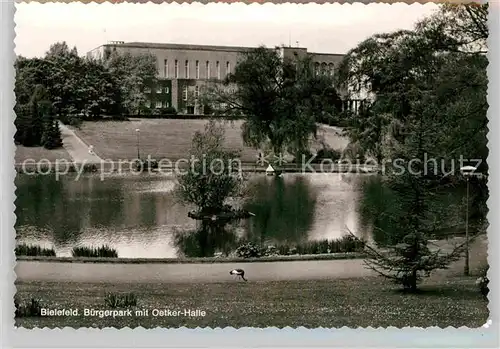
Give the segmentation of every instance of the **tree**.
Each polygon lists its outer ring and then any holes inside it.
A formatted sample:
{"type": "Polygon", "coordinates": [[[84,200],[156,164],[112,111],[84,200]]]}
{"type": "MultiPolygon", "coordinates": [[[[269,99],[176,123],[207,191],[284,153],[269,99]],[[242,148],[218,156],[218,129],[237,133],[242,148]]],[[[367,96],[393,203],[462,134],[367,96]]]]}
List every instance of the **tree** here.
{"type": "Polygon", "coordinates": [[[416,29],[423,32],[434,41],[437,47],[441,50],[445,50],[452,52],[475,54],[487,52],[487,40],[489,35],[489,31],[487,23],[487,18],[489,6],[488,4],[471,3],[466,5],[458,4],[443,4],[438,12],[428,18],[423,20],[416,25],[416,29]]]}
{"type": "Polygon", "coordinates": [[[62,147],[63,143],[58,121],[54,117],[53,113],[49,113],[44,116],[44,120],[43,133],[41,139],[41,143],[45,148],[49,149],[53,149],[57,148],[62,147]]]}
{"type": "Polygon", "coordinates": [[[66,123],[77,125],[81,122],[81,118],[79,114],[83,112],[87,97],[84,83],[86,71],[83,58],[79,57],[76,48],[70,50],[68,46],[65,42],[52,44],[46,55],[44,61],[50,66],[48,74],[46,78],[45,86],[51,99],[54,110],[60,120],[66,123]]]}
{"type": "Polygon", "coordinates": [[[234,166],[238,166],[239,153],[224,149],[224,127],[211,119],[207,124],[204,132],[196,132],[193,138],[188,169],[177,173],[178,184],[175,189],[176,196],[181,203],[196,207],[194,211],[189,212],[188,217],[201,222],[201,226],[196,231],[189,233],[187,237],[184,233],[176,234],[175,240],[185,253],[194,249],[199,256],[206,256],[213,253],[215,248],[224,246],[223,241],[234,240],[234,234],[226,230],[226,226],[230,223],[251,216],[247,211],[235,208],[228,204],[229,199],[235,200],[243,196],[244,178],[234,166]],[[200,244],[195,248],[193,245],[200,244]]]}
{"type": "Polygon", "coordinates": [[[242,54],[242,59],[224,81],[223,85],[217,84],[208,87],[202,104],[210,107],[216,116],[230,119],[237,118],[243,118],[242,134],[245,144],[262,150],[267,144],[276,157],[288,151],[295,155],[309,149],[309,142],[312,136],[316,136],[317,126],[317,119],[325,114],[335,114],[339,99],[330,76],[314,73],[310,58],[282,59],[277,50],[260,47],[242,54]]]}
{"type": "Polygon", "coordinates": [[[145,88],[155,88],[157,71],[156,64],[156,60],[155,56],[151,54],[137,55],[132,55],[128,53],[123,53],[113,52],[105,65],[109,69],[109,73],[114,77],[114,83],[120,88],[120,100],[123,111],[130,114],[140,114],[141,110],[145,107],[148,101],[145,92],[145,88]]]}
{"type": "Polygon", "coordinates": [[[122,113],[121,106],[122,95],[119,86],[118,78],[112,74],[102,60],[89,59],[85,59],[83,63],[86,73],[83,80],[84,92],[86,96],[82,112],[86,120],[94,120],[102,118],[103,115],[118,115],[122,113]]]}
{"type": "Polygon", "coordinates": [[[458,259],[463,251],[465,243],[454,247],[450,253],[429,250],[429,238],[438,231],[457,229],[458,204],[450,204],[444,210],[437,198],[451,186],[456,186],[459,180],[455,175],[458,169],[456,161],[459,156],[465,154],[468,159],[485,159],[487,154],[486,135],[487,130],[486,75],[487,60],[482,49],[486,27],[477,20],[485,20],[484,6],[451,5],[442,7],[436,14],[418,24],[414,30],[374,35],[349,52],[339,69],[340,83],[356,90],[364,89],[374,96],[366,113],[361,115],[361,119],[351,125],[349,132],[351,137],[379,160],[388,159],[383,178],[397,208],[392,210],[390,220],[393,237],[386,253],[369,247],[367,264],[381,274],[394,280],[410,290],[415,291],[419,280],[435,269],[444,268],[452,261],[458,259]],[[431,170],[426,159],[437,159],[431,170]]]}
{"type": "Polygon", "coordinates": [[[405,289],[413,292],[417,291],[417,285],[421,278],[429,275],[434,269],[445,269],[450,263],[459,259],[464,251],[465,242],[453,247],[451,252],[445,253],[440,250],[431,251],[429,247],[429,240],[436,232],[444,226],[448,228],[458,212],[456,204],[442,209],[442,202],[435,200],[454,183],[449,181],[447,176],[438,168],[431,172],[426,169],[426,164],[422,162],[414,162],[415,159],[423,159],[425,154],[434,155],[435,145],[432,140],[436,133],[430,131],[443,126],[440,120],[433,117],[434,109],[428,107],[434,105],[427,100],[432,96],[418,96],[411,105],[412,114],[407,115],[404,132],[404,137],[399,141],[394,143],[391,152],[393,157],[397,162],[391,162],[386,170],[384,181],[393,199],[392,216],[388,218],[393,232],[388,250],[384,252],[371,247],[367,248],[366,264],[381,275],[391,279],[402,285],[405,289]]]}
{"type": "MultiPolygon", "coordinates": [[[[70,49],[66,42],[58,42],[50,46],[43,58],[37,58],[29,59],[19,56],[16,61],[16,82],[15,91],[18,104],[28,103],[33,91],[34,86],[41,85],[45,87],[56,117],[66,123],[77,125],[83,120],[94,120],[100,118],[104,115],[118,115],[122,113],[123,99],[127,99],[125,103],[139,104],[144,102],[145,98],[141,90],[140,97],[134,96],[134,92],[129,91],[131,84],[123,84],[126,79],[141,77],[138,83],[145,79],[149,79],[153,76],[155,71],[154,64],[151,60],[147,61],[142,57],[127,57],[118,59],[128,64],[121,64],[120,69],[114,69],[113,65],[109,66],[107,62],[79,56],[76,48],[70,49]],[[130,102],[130,94],[135,102],[130,102]]],[[[140,89],[138,86],[134,86],[135,90],[140,89]]]]}
{"type": "Polygon", "coordinates": [[[78,56],[78,52],[75,46],[71,50],[65,41],[61,41],[63,42],[57,42],[51,45],[46,53],[45,57],[49,59],[56,59],[61,56],[65,56],[69,55],[78,56]]]}
{"type": "Polygon", "coordinates": [[[32,111],[28,103],[22,104],[17,103],[15,107],[16,118],[15,120],[16,132],[14,138],[15,142],[24,146],[38,146],[39,142],[37,141],[36,126],[36,121],[38,120],[33,120],[32,111]]]}
{"type": "Polygon", "coordinates": [[[16,76],[15,87],[16,103],[20,105],[28,104],[33,94],[35,87],[39,85],[46,86],[46,78],[50,73],[50,67],[44,59],[36,58],[30,58],[30,59],[20,56],[16,57],[15,66],[16,76]]]}
{"type": "Polygon", "coordinates": [[[436,114],[449,119],[449,126],[454,122],[453,134],[448,134],[445,140],[456,143],[454,148],[451,144],[443,145],[447,152],[453,147],[455,153],[463,150],[464,140],[481,130],[476,138],[480,143],[467,143],[484,155],[485,146],[483,134],[486,129],[486,112],[487,108],[485,91],[487,86],[486,71],[487,60],[483,53],[488,32],[486,22],[487,5],[473,5],[445,5],[437,13],[417,24],[415,30],[407,30],[386,34],[378,34],[369,38],[348,53],[340,65],[337,83],[344,88],[348,87],[355,92],[367,91],[373,98],[367,109],[349,126],[349,134],[354,142],[358,142],[371,155],[381,162],[384,157],[383,150],[384,143],[398,137],[405,122],[405,118],[410,112],[412,93],[415,89],[425,89],[431,94],[441,95],[440,99],[433,99],[436,114]]]}
{"type": "Polygon", "coordinates": [[[32,95],[28,103],[16,105],[16,111],[17,117],[15,122],[17,130],[15,137],[15,141],[25,146],[43,146],[49,149],[53,149],[62,146],[62,139],[57,122],[54,117],[52,106],[47,91],[43,85],[36,85],[32,95]]]}
{"type": "Polygon", "coordinates": [[[238,164],[239,156],[238,152],[224,149],[224,127],[220,125],[214,120],[210,120],[206,125],[204,133],[196,132],[193,138],[192,145],[189,155],[189,171],[179,173],[177,177],[179,184],[176,190],[177,196],[182,203],[196,206],[197,210],[197,214],[205,215],[211,219],[211,215],[223,213],[227,207],[226,200],[231,197],[238,197],[242,191],[243,179],[240,173],[232,171],[239,169],[232,167],[238,164]]]}
{"type": "MultiPolygon", "coordinates": [[[[421,162],[413,163],[413,159],[421,159],[432,147],[427,138],[430,134],[427,130],[432,127],[437,127],[434,119],[417,114],[409,117],[406,127],[406,138],[394,148],[394,154],[399,160],[397,164],[391,163],[384,179],[386,186],[394,199],[392,203],[396,208],[389,219],[391,223],[391,228],[398,235],[391,235],[392,241],[387,251],[383,252],[372,247],[367,246],[367,253],[366,264],[381,275],[394,280],[408,290],[413,292],[417,291],[417,285],[421,278],[429,275],[434,269],[445,269],[450,263],[459,259],[465,248],[465,242],[454,246],[451,252],[446,253],[439,250],[432,251],[429,247],[429,239],[438,230],[452,222],[458,210],[456,205],[442,209],[442,202],[436,201],[436,197],[443,193],[450,184],[442,173],[426,173],[425,164],[421,162]]],[[[421,106],[425,106],[425,98],[421,106]]],[[[420,106],[414,106],[417,111],[420,106]]],[[[423,113],[427,110],[418,110],[423,113]]]]}

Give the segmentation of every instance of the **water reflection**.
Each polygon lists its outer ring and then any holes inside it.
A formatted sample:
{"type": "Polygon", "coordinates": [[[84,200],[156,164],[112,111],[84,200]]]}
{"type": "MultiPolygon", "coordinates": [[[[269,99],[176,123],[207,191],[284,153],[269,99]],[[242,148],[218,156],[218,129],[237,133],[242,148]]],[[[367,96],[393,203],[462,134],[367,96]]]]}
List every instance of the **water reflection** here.
{"type": "Polygon", "coordinates": [[[275,176],[257,178],[250,185],[251,197],[244,206],[249,211],[256,215],[246,222],[248,240],[262,244],[267,241],[278,242],[298,242],[306,240],[313,223],[315,210],[318,194],[318,188],[314,188],[304,176],[288,176],[275,178],[275,176]]]}
{"type": "Polygon", "coordinates": [[[210,222],[202,222],[196,230],[188,231],[177,231],[173,233],[174,238],[173,239],[178,251],[178,254],[186,257],[211,257],[218,253],[220,253],[225,256],[230,255],[238,246],[239,239],[236,233],[233,225],[224,225],[210,224],[210,222]]]}
{"type": "MultiPolygon", "coordinates": [[[[405,190],[393,190],[377,176],[370,176],[362,183],[359,205],[359,216],[361,231],[371,231],[372,240],[379,245],[398,244],[408,232],[407,221],[409,217],[414,200],[414,192],[409,188],[405,190]]],[[[466,194],[464,181],[456,181],[435,186],[432,190],[427,190],[423,200],[425,215],[421,217],[421,223],[424,231],[436,238],[465,233],[466,194]]],[[[485,217],[485,199],[488,195],[483,190],[486,182],[471,180],[469,212],[469,230],[474,233],[482,224],[485,217]]]]}
{"type": "Polygon", "coordinates": [[[286,175],[279,179],[257,175],[252,177],[249,184],[249,199],[242,204],[257,216],[234,225],[212,231],[200,230],[195,221],[187,217],[188,211],[192,209],[178,204],[172,194],[175,181],[161,176],[113,176],[101,181],[98,176],[86,175],[77,180],[73,177],[65,176],[58,180],[53,176],[17,176],[16,181],[17,190],[16,209],[17,220],[16,227],[19,242],[33,243],[54,248],[58,256],[69,256],[73,246],[107,244],[116,249],[120,257],[165,258],[181,255],[194,256],[207,256],[219,251],[224,252],[234,248],[238,240],[249,240],[263,244],[269,242],[282,243],[286,242],[297,243],[306,240],[331,239],[343,236],[345,224],[362,236],[367,233],[358,229],[358,204],[362,180],[354,175],[319,174],[297,175],[286,175]]]}

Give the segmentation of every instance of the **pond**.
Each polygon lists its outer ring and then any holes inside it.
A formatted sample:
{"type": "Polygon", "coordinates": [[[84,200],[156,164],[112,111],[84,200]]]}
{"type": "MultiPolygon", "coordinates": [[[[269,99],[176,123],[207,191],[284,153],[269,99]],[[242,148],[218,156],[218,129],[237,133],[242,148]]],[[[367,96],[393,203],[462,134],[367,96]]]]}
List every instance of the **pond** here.
{"type": "MultiPolygon", "coordinates": [[[[159,175],[128,175],[108,176],[103,180],[97,175],[86,175],[78,178],[67,175],[57,179],[52,175],[37,176],[21,175],[16,178],[16,216],[17,242],[54,248],[57,256],[71,256],[72,247],[108,245],[117,251],[120,258],[172,258],[187,254],[196,255],[196,245],[175,237],[196,229],[196,222],[186,215],[191,208],[178,204],[173,194],[174,179],[159,175]]],[[[281,179],[258,174],[251,176],[249,183],[249,198],[243,205],[256,215],[238,224],[228,235],[220,238],[229,240],[242,239],[267,244],[292,244],[307,241],[339,238],[346,234],[346,227],[360,237],[369,239],[371,234],[369,225],[360,226],[359,204],[362,186],[368,175],[352,174],[285,174],[281,179]]]]}

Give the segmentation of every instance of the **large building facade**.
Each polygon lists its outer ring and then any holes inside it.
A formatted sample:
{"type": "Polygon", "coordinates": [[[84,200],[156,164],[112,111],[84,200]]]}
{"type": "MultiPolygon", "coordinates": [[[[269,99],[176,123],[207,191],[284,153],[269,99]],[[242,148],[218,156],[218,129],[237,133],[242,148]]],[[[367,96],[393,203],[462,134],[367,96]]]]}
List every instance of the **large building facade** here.
{"type": "MultiPolygon", "coordinates": [[[[197,96],[209,80],[217,79],[221,80],[231,73],[241,57],[241,53],[254,49],[253,47],[217,46],[132,42],[128,43],[115,41],[101,46],[87,53],[87,57],[106,59],[114,52],[121,53],[128,53],[133,55],[146,54],[152,54],[156,59],[158,84],[153,88],[146,87],[145,93],[149,96],[150,109],[159,109],[173,107],[177,112],[185,114],[200,114],[204,112],[202,106],[197,103],[197,96]]],[[[306,48],[281,46],[277,48],[283,58],[296,56],[300,57],[309,56],[313,62],[315,71],[324,74],[334,74],[335,69],[343,58],[342,54],[309,53],[306,48]]]]}

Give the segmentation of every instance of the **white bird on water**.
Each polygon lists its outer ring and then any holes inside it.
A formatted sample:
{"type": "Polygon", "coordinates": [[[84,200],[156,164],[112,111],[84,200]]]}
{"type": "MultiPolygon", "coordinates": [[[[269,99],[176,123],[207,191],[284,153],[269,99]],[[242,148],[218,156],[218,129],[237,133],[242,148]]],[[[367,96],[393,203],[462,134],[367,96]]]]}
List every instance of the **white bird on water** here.
{"type": "Polygon", "coordinates": [[[245,281],[247,281],[247,279],[245,279],[244,275],[245,273],[243,269],[234,269],[229,272],[231,274],[229,275],[234,275],[238,276],[244,280],[245,281]]]}

